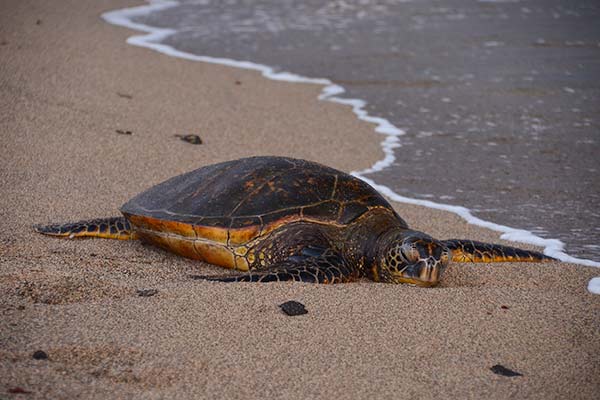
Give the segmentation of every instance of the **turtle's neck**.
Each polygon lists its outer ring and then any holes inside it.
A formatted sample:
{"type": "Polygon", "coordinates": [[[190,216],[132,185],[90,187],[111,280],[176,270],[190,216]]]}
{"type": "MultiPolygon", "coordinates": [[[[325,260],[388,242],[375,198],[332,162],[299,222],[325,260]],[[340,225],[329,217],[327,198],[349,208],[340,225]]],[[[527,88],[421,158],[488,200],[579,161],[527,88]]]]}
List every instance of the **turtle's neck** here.
{"type": "Polygon", "coordinates": [[[350,225],[346,230],[343,250],[345,258],[351,263],[360,267],[362,275],[370,277],[372,268],[378,261],[378,255],[385,239],[392,236],[396,236],[407,230],[405,222],[399,218],[396,214],[387,209],[383,208],[379,210],[372,210],[359,218],[350,225]]]}

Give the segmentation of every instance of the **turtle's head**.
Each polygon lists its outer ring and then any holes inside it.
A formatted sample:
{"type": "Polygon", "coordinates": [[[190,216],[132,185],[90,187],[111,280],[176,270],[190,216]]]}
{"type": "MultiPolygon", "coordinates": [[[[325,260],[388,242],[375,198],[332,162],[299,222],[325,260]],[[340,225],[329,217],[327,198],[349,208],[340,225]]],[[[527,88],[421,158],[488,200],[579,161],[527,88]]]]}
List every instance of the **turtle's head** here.
{"type": "Polygon", "coordinates": [[[379,254],[379,280],[383,282],[398,283],[406,283],[425,287],[436,286],[451,258],[450,250],[441,242],[423,233],[415,231],[404,231],[392,234],[385,238],[379,254]]]}

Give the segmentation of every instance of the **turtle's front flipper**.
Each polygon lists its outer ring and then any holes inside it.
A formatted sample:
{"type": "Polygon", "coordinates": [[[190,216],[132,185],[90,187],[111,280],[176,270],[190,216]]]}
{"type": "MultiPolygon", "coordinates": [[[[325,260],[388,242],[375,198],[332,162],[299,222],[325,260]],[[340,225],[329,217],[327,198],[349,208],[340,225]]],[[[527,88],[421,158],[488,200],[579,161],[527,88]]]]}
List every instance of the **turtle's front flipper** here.
{"type": "Polygon", "coordinates": [[[537,262],[554,261],[555,259],[538,252],[525,250],[507,246],[480,242],[468,240],[451,239],[443,242],[452,252],[452,261],[457,262],[517,262],[521,261],[532,262],[537,262]]]}
{"type": "Polygon", "coordinates": [[[315,250],[309,249],[308,251],[304,251],[299,255],[293,256],[282,262],[270,266],[267,270],[250,272],[246,274],[234,276],[202,276],[194,275],[190,278],[202,280],[226,282],[263,282],[296,281],[327,284],[347,282],[354,280],[358,277],[357,271],[353,271],[347,264],[343,258],[338,254],[328,250],[319,255],[313,256],[315,250]]]}
{"type": "Polygon", "coordinates": [[[72,223],[55,224],[47,225],[38,225],[34,226],[35,231],[47,235],[69,238],[92,237],[114,239],[127,240],[136,239],[136,233],[132,229],[128,220],[123,217],[106,218],[80,221],[72,223]]]}

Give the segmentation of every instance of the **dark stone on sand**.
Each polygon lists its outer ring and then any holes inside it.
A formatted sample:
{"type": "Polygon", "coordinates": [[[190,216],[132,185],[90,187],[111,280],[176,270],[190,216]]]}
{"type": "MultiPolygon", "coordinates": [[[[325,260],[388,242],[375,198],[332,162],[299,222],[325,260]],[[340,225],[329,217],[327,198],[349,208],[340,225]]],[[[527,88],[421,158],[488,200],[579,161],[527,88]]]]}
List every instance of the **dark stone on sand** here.
{"type": "Polygon", "coordinates": [[[132,99],[133,97],[134,96],[124,93],[117,92],[116,94],[120,97],[128,99],[132,99]]]}
{"type": "Polygon", "coordinates": [[[32,393],[20,387],[14,387],[9,389],[8,388],[8,392],[12,394],[27,394],[32,393]]]}
{"type": "Polygon", "coordinates": [[[295,301],[288,301],[280,305],[280,307],[284,313],[290,316],[294,316],[301,315],[309,313],[308,312],[303,304],[295,301]]]}
{"type": "Polygon", "coordinates": [[[138,289],[137,292],[138,296],[143,297],[150,297],[156,295],[158,292],[158,290],[154,289],[138,289]]]}
{"type": "Polygon", "coordinates": [[[490,369],[493,373],[504,376],[509,377],[523,376],[521,373],[514,371],[503,366],[499,364],[493,365],[490,369]]]}
{"type": "Polygon", "coordinates": [[[47,360],[48,358],[48,354],[45,352],[41,350],[38,350],[33,353],[32,357],[37,360],[47,360]]]}
{"type": "Polygon", "coordinates": [[[189,135],[176,135],[174,136],[179,138],[183,141],[187,142],[191,144],[199,145],[203,143],[201,138],[197,135],[191,134],[187,134],[189,135]]]}
{"type": "Polygon", "coordinates": [[[125,130],[117,129],[115,132],[119,134],[126,135],[132,135],[132,131],[128,130],[125,130]]]}

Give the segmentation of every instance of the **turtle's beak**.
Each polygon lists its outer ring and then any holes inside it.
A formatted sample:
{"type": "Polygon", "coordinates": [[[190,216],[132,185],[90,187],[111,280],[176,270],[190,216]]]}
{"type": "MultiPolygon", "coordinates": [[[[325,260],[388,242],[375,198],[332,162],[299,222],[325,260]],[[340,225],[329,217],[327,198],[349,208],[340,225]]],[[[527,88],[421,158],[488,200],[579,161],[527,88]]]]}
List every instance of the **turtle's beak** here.
{"type": "Polygon", "coordinates": [[[437,285],[441,276],[443,270],[438,262],[432,262],[426,261],[421,261],[407,266],[393,275],[397,283],[401,283],[410,284],[422,287],[431,287],[437,285]]]}

